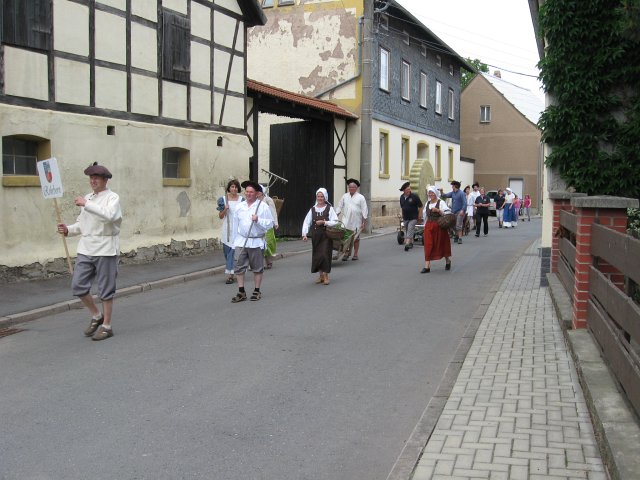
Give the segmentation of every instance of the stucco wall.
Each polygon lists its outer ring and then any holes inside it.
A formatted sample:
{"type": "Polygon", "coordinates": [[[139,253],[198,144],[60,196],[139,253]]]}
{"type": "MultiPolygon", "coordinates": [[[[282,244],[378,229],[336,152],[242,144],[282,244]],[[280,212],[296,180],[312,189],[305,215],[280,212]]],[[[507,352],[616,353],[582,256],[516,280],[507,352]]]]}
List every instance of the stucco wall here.
{"type": "Polygon", "coordinates": [[[524,180],[523,193],[531,195],[533,208],[537,207],[541,192],[540,166],[541,158],[541,131],[512,105],[488,82],[482,77],[476,77],[462,93],[461,142],[462,156],[475,159],[475,179],[488,190],[508,187],[510,179],[520,179],[524,180]],[[487,123],[480,123],[480,105],[489,105],[491,109],[491,121],[487,123]]]}
{"type": "MultiPolygon", "coordinates": [[[[222,184],[231,176],[246,178],[251,150],[248,140],[244,135],[225,134],[103,118],[0,105],[0,130],[3,135],[33,135],[50,140],[52,156],[57,158],[65,192],[64,197],[58,200],[64,223],[73,223],[80,210],[73,204],[74,197],[90,192],[88,179],[82,172],[93,160],[106,165],[114,175],[108,186],[120,195],[124,214],[121,236],[122,251],[127,252],[143,247],[171,243],[171,240],[197,240],[218,237],[219,221],[215,212],[215,201],[223,192],[222,184]],[[190,151],[190,186],[178,187],[163,186],[162,169],[162,149],[170,147],[179,147],[190,151]],[[107,135],[107,126],[115,126],[115,135],[107,135]],[[216,147],[217,136],[223,136],[223,147],[216,147]]],[[[55,231],[56,222],[52,200],[44,200],[38,187],[0,187],[0,246],[0,266],[17,266],[38,262],[43,263],[64,255],[62,243],[55,231]]],[[[76,239],[69,238],[70,250],[75,253],[76,239]]]]}

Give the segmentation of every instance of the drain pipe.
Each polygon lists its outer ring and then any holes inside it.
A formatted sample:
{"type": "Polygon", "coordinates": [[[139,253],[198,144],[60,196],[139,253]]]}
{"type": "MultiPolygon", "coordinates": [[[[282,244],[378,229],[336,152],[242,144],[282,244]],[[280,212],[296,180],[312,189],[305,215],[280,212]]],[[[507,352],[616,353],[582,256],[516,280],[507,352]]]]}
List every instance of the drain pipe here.
{"type": "MultiPolygon", "coordinates": [[[[362,86],[361,127],[360,175],[360,192],[365,198],[369,207],[371,204],[371,188],[372,176],[371,172],[372,138],[372,100],[373,96],[372,59],[372,50],[373,4],[374,0],[364,0],[364,5],[362,63],[362,86]]],[[[371,233],[372,222],[368,221],[365,230],[371,233]]],[[[371,206],[368,211],[372,211],[371,206]]]]}

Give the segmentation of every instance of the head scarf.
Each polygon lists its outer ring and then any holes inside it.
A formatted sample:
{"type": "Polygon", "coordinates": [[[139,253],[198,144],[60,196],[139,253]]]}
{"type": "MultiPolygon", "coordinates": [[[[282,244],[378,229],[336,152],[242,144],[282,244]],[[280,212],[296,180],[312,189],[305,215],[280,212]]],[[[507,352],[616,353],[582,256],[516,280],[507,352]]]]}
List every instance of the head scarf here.
{"type": "MultiPolygon", "coordinates": [[[[328,205],[329,202],[328,197],[328,193],[326,189],[322,187],[321,187],[317,189],[316,194],[316,198],[318,193],[322,193],[325,199],[325,201],[328,205]]],[[[317,201],[316,199],[316,204],[314,205],[317,205],[317,201]]]]}
{"type": "Polygon", "coordinates": [[[511,188],[507,187],[506,186],[506,190],[510,193],[512,193],[512,192],[511,188]]]}
{"type": "Polygon", "coordinates": [[[429,188],[428,186],[427,192],[433,192],[438,200],[440,197],[439,190],[434,186],[430,186],[429,188]]]}

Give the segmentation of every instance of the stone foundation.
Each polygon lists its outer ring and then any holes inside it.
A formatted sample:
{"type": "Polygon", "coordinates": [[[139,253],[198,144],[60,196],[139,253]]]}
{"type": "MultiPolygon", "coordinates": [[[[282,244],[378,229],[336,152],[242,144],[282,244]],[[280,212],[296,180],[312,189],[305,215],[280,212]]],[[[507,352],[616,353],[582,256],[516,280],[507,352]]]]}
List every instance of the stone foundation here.
{"type": "Polygon", "coordinates": [[[399,220],[398,216],[401,215],[401,211],[399,201],[399,195],[397,199],[377,200],[372,200],[370,206],[371,228],[380,228],[399,225],[399,220]]]}
{"type": "MultiPolygon", "coordinates": [[[[173,240],[167,245],[158,245],[140,248],[127,252],[122,252],[119,258],[119,265],[134,264],[143,264],[162,259],[174,257],[200,255],[222,249],[222,245],[219,239],[210,238],[198,240],[178,241],[173,240]]],[[[44,264],[37,262],[32,264],[16,267],[11,267],[0,265],[0,284],[13,283],[21,281],[36,280],[69,275],[67,263],[65,258],[57,258],[44,264]]]]}

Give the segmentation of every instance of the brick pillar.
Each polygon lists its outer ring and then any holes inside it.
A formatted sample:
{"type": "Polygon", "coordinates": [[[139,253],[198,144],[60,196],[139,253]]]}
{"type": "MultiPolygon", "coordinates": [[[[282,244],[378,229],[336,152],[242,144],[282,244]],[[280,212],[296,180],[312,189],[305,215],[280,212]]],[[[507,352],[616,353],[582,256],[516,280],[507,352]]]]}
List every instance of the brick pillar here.
{"type": "MultiPolygon", "coordinates": [[[[577,217],[575,280],[573,296],[573,329],[585,328],[587,324],[587,309],[590,292],[589,277],[589,269],[594,261],[591,252],[592,224],[597,223],[622,233],[626,233],[627,217],[627,209],[637,205],[638,201],[634,199],[606,196],[593,196],[591,197],[575,197],[571,199],[571,205],[576,211],[577,217]]],[[[608,275],[612,282],[624,290],[624,277],[618,270],[603,260],[599,260],[598,269],[608,275]]]]}
{"type": "Polygon", "coordinates": [[[558,269],[559,249],[560,239],[556,234],[560,225],[560,212],[563,210],[572,210],[571,199],[575,197],[583,197],[587,194],[573,193],[565,191],[554,191],[549,193],[549,197],[552,202],[552,240],[550,266],[550,271],[553,273],[557,273],[558,269]]]}

